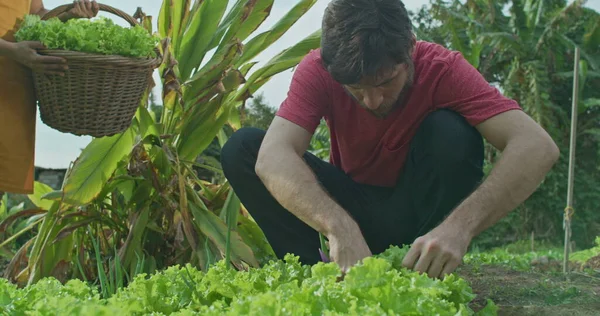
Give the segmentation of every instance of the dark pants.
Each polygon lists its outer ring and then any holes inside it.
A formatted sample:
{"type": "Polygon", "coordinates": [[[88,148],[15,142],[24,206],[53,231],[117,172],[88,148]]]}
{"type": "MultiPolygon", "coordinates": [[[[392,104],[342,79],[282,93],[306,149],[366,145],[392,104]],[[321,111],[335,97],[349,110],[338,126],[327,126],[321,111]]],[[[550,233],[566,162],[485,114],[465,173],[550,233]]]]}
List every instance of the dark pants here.
{"type": "MultiPolygon", "coordinates": [[[[313,170],[322,186],[357,222],[373,254],[382,252],[392,245],[410,244],[417,238],[435,227],[465,198],[473,191],[482,179],[483,151],[483,141],[476,129],[469,125],[462,116],[447,110],[440,110],[431,114],[423,121],[411,143],[405,166],[395,187],[388,188],[365,185],[355,182],[341,170],[309,153],[305,153],[303,157],[308,166],[313,170]]],[[[261,228],[278,257],[282,258],[287,253],[298,255],[303,263],[313,264],[320,260],[318,233],[281,206],[272,196],[255,173],[255,165],[259,148],[265,134],[263,130],[252,128],[244,128],[237,131],[223,147],[221,157],[224,173],[237,195],[261,228]]]]}

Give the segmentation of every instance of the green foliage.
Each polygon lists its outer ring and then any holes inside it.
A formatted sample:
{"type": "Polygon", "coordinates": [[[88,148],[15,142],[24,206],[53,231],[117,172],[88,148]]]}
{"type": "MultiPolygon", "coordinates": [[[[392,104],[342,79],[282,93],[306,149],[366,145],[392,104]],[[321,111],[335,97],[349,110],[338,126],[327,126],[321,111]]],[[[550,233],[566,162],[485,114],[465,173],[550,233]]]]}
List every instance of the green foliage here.
{"type": "MultiPolygon", "coordinates": [[[[0,311],[14,315],[37,314],[84,315],[105,315],[109,313],[136,315],[148,314],[161,315],[240,315],[244,314],[277,315],[374,315],[391,314],[430,315],[475,315],[468,305],[475,296],[467,282],[455,275],[451,275],[442,280],[431,279],[424,275],[397,267],[397,262],[407,253],[405,248],[392,247],[379,256],[368,258],[362,263],[352,268],[341,281],[341,271],[335,263],[319,263],[313,266],[301,265],[295,256],[287,255],[284,260],[271,261],[262,268],[253,268],[248,271],[229,270],[222,260],[207,272],[200,271],[190,265],[174,266],[152,275],[138,275],[130,285],[109,298],[101,298],[97,290],[78,280],[72,280],[63,285],[51,278],[44,279],[34,285],[19,289],[5,281],[0,280],[0,311]]],[[[488,305],[476,315],[496,315],[497,309],[493,302],[488,301],[488,305]]]]}
{"type": "MultiPolygon", "coordinates": [[[[494,1],[481,0],[455,1],[434,0],[430,6],[412,14],[419,38],[433,41],[460,52],[477,68],[488,81],[497,86],[507,96],[517,101],[527,113],[549,132],[561,150],[561,158],[535,193],[516,210],[493,227],[477,237],[474,243],[482,247],[496,246],[516,240],[527,238],[532,231],[537,238],[560,242],[563,236],[562,219],[566,202],[571,109],[573,82],[574,48],[578,45],[581,49],[578,132],[576,154],[573,230],[572,238],[579,247],[588,247],[600,232],[600,214],[595,211],[600,192],[596,184],[600,179],[598,167],[600,137],[596,130],[600,120],[600,112],[594,100],[600,98],[600,92],[597,88],[600,83],[599,69],[600,43],[596,34],[600,19],[597,12],[583,7],[583,1],[545,1],[541,0],[521,1],[512,0],[494,1]]],[[[493,167],[500,155],[490,144],[486,144],[486,173],[493,167]]]]}
{"type": "Polygon", "coordinates": [[[464,258],[464,263],[477,267],[483,265],[501,265],[516,271],[531,271],[532,267],[532,261],[543,256],[548,258],[550,260],[562,260],[563,255],[561,249],[556,249],[544,251],[531,251],[523,253],[517,253],[508,251],[506,248],[496,248],[485,252],[477,253],[468,253],[464,258]]]}
{"type": "Polygon", "coordinates": [[[259,128],[265,130],[267,130],[275,116],[276,112],[276,109],[271,107],[266,101],[263,94],[256,94],[250,101],[248,106],[244,110],[242,114],[244,118],[242,121],[242,126],[253,127],[259,128]]]}
{"type": "Polygon", "coordinates": [[[317,157],[326,161],[329,161],[330,155],[331,146],[330,141],[330,135],[329,130],[327,124],[325,120],[321,120],[321,121],[314,134],[310,142],[309,151],[317,157]]]}
{"type": "Polygon", "coordinates": [[[590,259],[596,256],[600,256],[600,236],[597,236],[595,240],[595,246],[591,248],[579,251],[573,253],[569,256],[569,260],[579,263],[584,264],[590,259]]]}
{"type": "Polygon", "coordinates": [[[16,41],[40,41],[49,49],[59,49],[107,55],[118,55],[130,57],[150,57],[158,42],[158,37],[150,35],[143,27],[138,25],[128,28],[117,25],[111,20],[101,16],[97,20],[81,19],[72,19],[63,23],[57,17],[42,21],[38,15],[27,15],[15,35],[16,41]]]}

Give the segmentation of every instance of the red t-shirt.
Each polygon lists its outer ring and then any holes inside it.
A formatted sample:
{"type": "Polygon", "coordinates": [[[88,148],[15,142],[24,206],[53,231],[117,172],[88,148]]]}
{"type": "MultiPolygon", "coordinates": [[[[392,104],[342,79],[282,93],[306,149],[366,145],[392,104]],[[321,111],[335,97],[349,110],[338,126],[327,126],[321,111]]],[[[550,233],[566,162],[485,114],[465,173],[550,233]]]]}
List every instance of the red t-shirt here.
{"type": "Polygon", "coordinates": [[[403,107],[398,109],[384,119],[378,119],[357,104],[346,92],[340,84],[333,80],[321,63],[320,50],[313,50],[302,60],[295,71],[287,97],[276,114],[290,121],[313,133],[323,117],[326,121],[330,131],[331,143],[330,162],[344,171],[359,183],[390,187],[395,185],[408,153],[410,140],[427,114],[437,109],[445,108],[453,110],[464,116],[469,123],[474,126],[499,113],[515,109],[521,109],[515,101],[505,97],[494,87],[490,85],[476,69],[469,64],[459,52],[451,51],[437,44],[419,41],[413,54],[415,69],[414,83],[403,107]]]}

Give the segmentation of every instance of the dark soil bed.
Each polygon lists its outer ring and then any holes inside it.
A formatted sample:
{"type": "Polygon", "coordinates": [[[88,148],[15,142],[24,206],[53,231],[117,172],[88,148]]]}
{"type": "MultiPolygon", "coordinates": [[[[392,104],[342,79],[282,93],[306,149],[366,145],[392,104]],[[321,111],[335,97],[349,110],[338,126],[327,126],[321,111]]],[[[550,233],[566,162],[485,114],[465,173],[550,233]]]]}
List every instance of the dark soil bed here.
{"type": "Polygon", "coordinates": [[[561,315],[600,315],[600,278],[578,272],[570,273],[568,277],[558,272],[541,273],[537,272],[520,272],[497,266],[483,266],[479,267],[463,266],[458,273],[464,278],[469,281],[474,291],[478,296],[472,303],[472,309],[478,310],[484,307],[488,298],[492,300],[499,308],[499,315],[543,315],[548,316],[561,315]]]}

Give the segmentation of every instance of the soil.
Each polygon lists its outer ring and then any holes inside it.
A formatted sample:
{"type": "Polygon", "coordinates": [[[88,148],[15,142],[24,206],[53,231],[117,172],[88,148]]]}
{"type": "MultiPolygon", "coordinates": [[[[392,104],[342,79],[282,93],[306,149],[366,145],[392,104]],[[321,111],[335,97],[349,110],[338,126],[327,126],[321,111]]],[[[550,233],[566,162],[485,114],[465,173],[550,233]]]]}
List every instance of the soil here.
{"type": "Polygon", "coordinates": [[[600,273],[585,273],[574,271],[565,276],[560,270],[540,272],[518,272],[502,266],[483,266],[477,267],[465,265],[456,272],[470,283],[477,296],[470,305],[473,310],[478,311],[487,304],[487,299],[491,299],[499,308],[498,315],[517,315],[521,316],[534,315],[555,316],[571,315],[575,316],[600,315],[600,273]]]}

